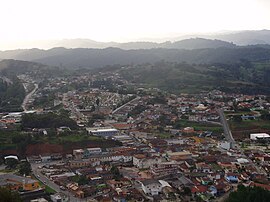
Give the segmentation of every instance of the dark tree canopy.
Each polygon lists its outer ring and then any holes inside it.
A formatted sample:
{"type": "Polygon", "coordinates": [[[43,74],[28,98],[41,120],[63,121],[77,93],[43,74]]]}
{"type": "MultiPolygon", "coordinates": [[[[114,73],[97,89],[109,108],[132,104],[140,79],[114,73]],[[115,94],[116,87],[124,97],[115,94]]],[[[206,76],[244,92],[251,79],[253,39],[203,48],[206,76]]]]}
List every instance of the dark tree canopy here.
{"type": "Polygon", "coordinates": [[[265,190],[259,187],[244,187],[243,185],[239,185],[241,186],[238,186],[238,190],[235,192],[230,193],[229,198],[225,201],[228,202],[269,202],[270,198],[270,191],[265,190]]]}
{"type": "Polygon", "coordinates": [[[22,116],[22,127],[25,128],[56,128],[64,126],[70,127],[71,129],[75,129],[78,127],[75,121],[71,119],[67,116],[63,115],[59,115],[52,113],[48,113],[46,114],[26,114],[22,116]]]}
{"type": "Polygon", "coordinates": [[[0,187],[0,201],[3,202],[20,202],[22,201],[18,193],[16,192],[12,192],[8,189],[6,188],[0,187]]]}

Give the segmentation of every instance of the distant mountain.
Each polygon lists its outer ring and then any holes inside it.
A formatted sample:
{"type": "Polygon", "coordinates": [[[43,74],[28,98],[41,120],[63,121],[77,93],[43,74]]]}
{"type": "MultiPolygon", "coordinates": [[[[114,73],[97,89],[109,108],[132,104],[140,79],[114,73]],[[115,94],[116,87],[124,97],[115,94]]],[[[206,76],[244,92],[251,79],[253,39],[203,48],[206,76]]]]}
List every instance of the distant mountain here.
{"type": "MultiPolygon", "coordinates": [[[[201,35],[197,37],[201,37],[209,39],[216,39],[234,43],[234,44],[242,46],[250,45],[263,44],[270,44],[270,30],[258,30],[254,31],[242,31],[231,33],[224,34],[206,35],[201,35]]],[[[177,40],[181,39],[183,37],[176,39],[177,40]]]]}
{"type": "MultiPolygon", "coordinates": [[[[57,47],[72,48],[85,48],[102,49],[111,47],[125,49],[123,50],[142,49],[164,48],[187,49],[196,49],[207,48],[230,47],[234,47],[235,45],[231,43],[219,40],[215,40],[199,38],[190,38],[192,39],[187,39],[179,41],[173,42],[168,41],[163,43],[149,42],[140,41],[136,42],[121,43],[113,42],[98,42],[93,40],[87,39],[69,39],[48,41],[44,46],[45,42],[40,43],[40,47],[38,42],[34,43],[37,46],[33,49],[40,48],[46,48],[44,49],[57,47]]],[[[6,51],[6,55],[10,54],[12,55],[15,51],[6,51]]],[[[24,50],[19,50],[22,51],[24,50]]]]}
{"type": "Polygon", "coordinates": [[[166,48],[185,49],[191,49],[189,50],[196,49],[201,49],[214,48],[218,48],[222,47],[233,48],[237,46],[235,44],[224,41],[213,39],[215,40],[200,38],[192,38],[190,39],[186,39],[172,43],[164,43],[164,45],[162,45],[162,48],[166,48]]]}
{"type": "MultiPolygon", "coordinates": [[[[42,64],[54,66],[61,66],[71,68],[78,68],[82,67],[91,68],[95,68],[109,65],[118,64],[122,65],[133,64],[154,63],[162,60],[170,62],[204,63],[206,64],[219,63],[234,63],[242,60],[253,61],[265,61],[270,60],[270,45],[236,47],[232,45],[232,48],[228,47],[186,50],[184,49],[171,49],[161,48],[149,49],[127,50],[116,48],[94,49],[90,49],[80,48],[76,49],[56,48],[48,50],[32,49],[28,50],[8,51],[0,52],[0,58],[5,59],[11,59],[24,60],[42,63],[42,64]]],[[[217,43],[222,43],[218,41],[217,43]]]]}

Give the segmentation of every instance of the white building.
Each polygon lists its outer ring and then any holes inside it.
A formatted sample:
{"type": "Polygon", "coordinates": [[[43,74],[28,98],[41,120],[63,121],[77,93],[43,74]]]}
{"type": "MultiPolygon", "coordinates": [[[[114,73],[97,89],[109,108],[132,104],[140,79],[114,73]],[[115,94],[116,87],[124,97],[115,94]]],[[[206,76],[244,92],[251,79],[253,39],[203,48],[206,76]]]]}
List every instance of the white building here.
{"type": "Polygon", "coordinates": [[[57,193],[53,195],[50,196],[51,200],[54,202],[68,202],[69,201],[69,197],[63,193],[59,192],[60,193],[57,193]]]}
{"type": "Polygon", "coordinates": [[[232,144],[229,142],[225,141],[223,142],[219,142],[218,147],[226,150],[230,150],[232,148],[232,144]]]}
{"type": "Polygon", "coordinates": [[[143,190],[145,194],[154,196],[155,195],[159,195],[157,194],[161,193],[162,189],[162,185],[158,180],[152,179],[147,179],[149,180],[145,180],[141,182],[142,187],[142,191],[143,190]]]}
{"type": "Polygon", "coordinates": [[[253,140],[268,139],[270,139],[270,135],[266,133],[258,133],[254,134],[250,134],[250,139],[253,140]]]}
{"type": "Polygon", "coordinates": [[[106,137],[110,137],[115,135],[118,134],[118,130],[114,128],[98,127],[94,128],[86,128],[86,130],[87,130],[89,134],[99,136],[106,137]]]}
{"type": "Polygon", "coordinates": [[[149,168],[155,164],[161,163],[162,162],[162,158],[158,157],[146,157],[146,156],[142,154],[138,154],[133,156],[133,165],[138,168],[142,169],[149,168]]]}

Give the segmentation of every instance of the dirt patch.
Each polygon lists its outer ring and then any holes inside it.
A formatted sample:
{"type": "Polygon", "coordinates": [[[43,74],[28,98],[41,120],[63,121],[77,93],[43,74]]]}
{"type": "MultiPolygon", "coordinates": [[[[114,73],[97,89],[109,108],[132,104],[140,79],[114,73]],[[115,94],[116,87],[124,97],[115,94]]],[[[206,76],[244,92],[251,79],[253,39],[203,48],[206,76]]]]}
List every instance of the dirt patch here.
{"type": "Polygon", "coordinates": [[[50,144],[36,144],[32,145],[28,145],[26,149],[26,153],[25,151],[26,156],[32,155],[36,155],[52,153],[63,153],[64,151],[63,147],[62,145],[50,144]]]}

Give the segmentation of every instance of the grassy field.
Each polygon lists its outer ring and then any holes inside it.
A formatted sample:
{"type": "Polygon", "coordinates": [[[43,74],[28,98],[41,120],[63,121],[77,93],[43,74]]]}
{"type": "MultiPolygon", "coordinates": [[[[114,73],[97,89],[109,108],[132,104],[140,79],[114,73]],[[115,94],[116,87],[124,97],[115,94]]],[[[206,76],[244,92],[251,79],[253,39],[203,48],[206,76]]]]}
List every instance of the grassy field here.
{"type": "Polygon", "coordinates": [[[197,131],[211,131],[217,133],[222,133],[223,131],[222,126],[217,125],[208,123],[204,123],[196,122],[185,120],[180,120],[179,122],[182,128],[183,127],[192,127],[197,131]]]}
{"type": "Polygon", "coordinates": [[[239,122],[229,121],[231,129],[236,131],[241,130],[248,130],[261,129],[270,130],[270,121],[258,119],[259,120],[247,120],[239,122]]]}

